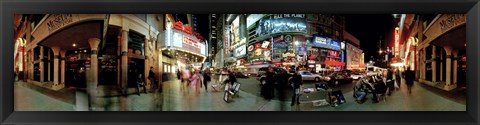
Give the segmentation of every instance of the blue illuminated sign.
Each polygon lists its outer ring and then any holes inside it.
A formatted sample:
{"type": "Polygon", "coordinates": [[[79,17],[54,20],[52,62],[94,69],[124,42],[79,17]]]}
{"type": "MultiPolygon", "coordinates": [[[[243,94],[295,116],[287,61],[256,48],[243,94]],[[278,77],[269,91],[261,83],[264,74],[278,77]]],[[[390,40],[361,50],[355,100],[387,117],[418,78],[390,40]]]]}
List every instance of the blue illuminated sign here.
{"type": "Polygon", "coordinates": [[[330,38],[326,37],[319,36],[315,36],[314,39],[313,45],[316,47],[328,48],[329,49],[339,50],[341,49],[341,45],[340,42],[334,40],[330,38]]]}

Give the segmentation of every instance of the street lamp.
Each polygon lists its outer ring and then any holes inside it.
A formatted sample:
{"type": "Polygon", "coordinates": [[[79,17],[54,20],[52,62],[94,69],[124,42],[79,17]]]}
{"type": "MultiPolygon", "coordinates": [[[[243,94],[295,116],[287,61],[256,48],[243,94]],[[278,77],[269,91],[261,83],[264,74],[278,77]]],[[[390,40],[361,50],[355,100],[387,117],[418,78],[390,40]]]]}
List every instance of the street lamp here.
{"type": "Polygon", "coordinates": [[[381,50],[379,50],[380,55],[383,51],[381,50]]]}

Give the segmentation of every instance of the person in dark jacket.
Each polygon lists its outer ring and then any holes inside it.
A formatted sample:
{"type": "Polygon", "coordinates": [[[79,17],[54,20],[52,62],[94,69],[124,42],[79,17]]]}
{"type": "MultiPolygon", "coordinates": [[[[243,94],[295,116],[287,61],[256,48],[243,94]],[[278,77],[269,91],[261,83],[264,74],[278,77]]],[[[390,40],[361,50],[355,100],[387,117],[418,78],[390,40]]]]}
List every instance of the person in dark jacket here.
{"type": "Polygon", "coordinates": [[[301,89],[303,86],[303,82],[302,77],[299,73],[299,69],[297,68],[295,71],[294,75],[292,76],[291,85],[293,88],[294,93],[293,94],[292,99],[291,106],[294,106],[296,104],[300,104],[299,99],[301,89]]]}
{"type": "Polygon", "coordinates": [[[386,84],[388,88],[388,94],[386,95],[391,96],[391,93],[392,95],[394,88],[395,90],[394,85],[393,73],[391,69],[388,69],[387,71],[386,80],[386,84]]]}
{"type": "MultiPolygon", "coordinates": [[[[276,86],[278,94],[279,100],[281,101],[285,101],[286,95],[286,90],[288,85],[288,81],[290,77],[290,73],[289,75],[288,71],[280,70],[278,73],[277,77],[277,81],[278,85],[276,86]]],[[[283,102],[280,106],[280,107],[283,111],[285,107],[283,104],[283,102]]]]}
{"type": "Polygon", "coordinates": [[[153,70],[155,69],[152,67],[150,67],[150,69],[149,73],[148,78],[150,82],[150,92],[154,92],[154,86],[156,85],[155,78],[156,80],[155,75],[155,74],[153,70]]]}
{"type": "Polygon", "coordinates": [[[265,99],[269,100],[273,99],[274,95],[274,85],[276,80],[275,79],[275,73],[273,67],[269,67],[267,72],[266,75],[266,84],[262,87],[265,87],[265,91],[264,95],[265,99]]]}
{"type": "Polygon", "coordinates": [[[405,72],[405,77],[406,83],[408,90],[409,94],[411,94],[411,91],[413,90],[411,90],[414,83],[414,80],[415,76],[414,71],[410,70],[410,69],[408,66],[407,69],[405,72]]]}
{"type": "Polygon", "coordinates": [[[205,88],[205,91],[208,92],[208,90],[207,87],[208,89],[208,84],[211,80],[210,71],[208,70],[206,70],[203,75],[204,79],[203,84],[205,88]]]}
{"type": "Polygon", "coordinates": [[[401,82],[400,71],[397,69],[395,73],[395,81],[399,88],[401,86],[401,82]]]}

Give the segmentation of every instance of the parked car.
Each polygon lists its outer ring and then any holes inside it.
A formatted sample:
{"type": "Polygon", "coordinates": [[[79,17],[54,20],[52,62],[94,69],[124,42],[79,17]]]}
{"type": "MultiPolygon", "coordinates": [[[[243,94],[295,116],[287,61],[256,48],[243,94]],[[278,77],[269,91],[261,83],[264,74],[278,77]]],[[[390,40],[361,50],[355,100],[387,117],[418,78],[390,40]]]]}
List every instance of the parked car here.
{"type": "Polygon", "coordinates": [[[329,75],[328,75],[326,79],[329,79],[326,81],[330,84],[339,85],[337,84],[344,83],[348,83],[353,81],[353,80],[350,76],[346,75],[344,74],[346,73],[339,72],[335,72],[333,73],[329,75]]]}
{"type": "MultiPolygon", "coordinates": [[[[263,85],[266,83],[266,72],[268,69],[268,67],[264,67],[259,69],[259,75],[261,70],[261,69],[265,69],[264,73],[263,71],[262,74],[257,78],[260,82],[262,86],[263,85]]],[[[278,67],[273,67],[275,74],[276,75],[285,73],[288,74],[289,78],[292,76],[291,73],[289,73],[286,69],[278,67]]],[[[277,84],[276,82],[275,84],[277,84]]]]}
{"type": "Polygon", "coordinates": [[[322,78],[319,74],[315,74],[308,71],[299,71],[300,75],[301,75],[303,80],[306,81],[306,80],[318,82],[321,80],[322,80],[322,78]]]}
{"type": "Polygon", "coordinates": [[[249,76],[248,75],[241,72],[236,72],[234,73],[235,77],[240,78],[249,78],[249,76]]]}
{"type": "Polygon", "coordinates": [[[357,80],[364,77],[364,75],[360,73],[355,72],[350,75],[350,76],[352,79],[357,80]]]}

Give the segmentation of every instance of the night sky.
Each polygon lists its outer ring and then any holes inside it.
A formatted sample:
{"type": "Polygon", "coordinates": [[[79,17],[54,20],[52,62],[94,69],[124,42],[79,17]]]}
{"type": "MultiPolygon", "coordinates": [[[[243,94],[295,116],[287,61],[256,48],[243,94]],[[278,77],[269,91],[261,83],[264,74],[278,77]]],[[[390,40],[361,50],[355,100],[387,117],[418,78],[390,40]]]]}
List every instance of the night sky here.
{"type": "Polygon", "coordinates": [[[200,33],[203,38],[208,41],[209,39],[209,14],[195,14],[195,15],[197,19],[197,32],[200,33]]]}
{"type": "MultiPolygon", "coordinates": [[[[359,14],[357,15],[344,15],[346,20],[346,30],[358,39],[360,40],[361,44],[361,48],[365,54],[365,61],[369,61],[371,56],[377,57],[378,53],[378,47],[377,45],[380,39],[384,40],[386,33],[393,29],[393,14],[359,14]]],[[[194,14],[197,18],[197,30],[207,41],[209,36],[208,31],[209,25],[208,14],[194,14]]],[[[384,44],[386,43],[381,43],[384,44]]]]}
{"type": "MultiPolygon", "coordinates": [[[[380,39],[384,40],[385,36],[393,27],[393,19],[394,19],[392,14],[361,14],[357,15],[345,15],[345,27],[348,32],[360,40],[361,48],[365,54],[365,61],[369,61],[371,56],[377,57],[378,53],[378,43],[380,39]]],[[[386,43],[382,43],[383,46],[386,43]]]]}

